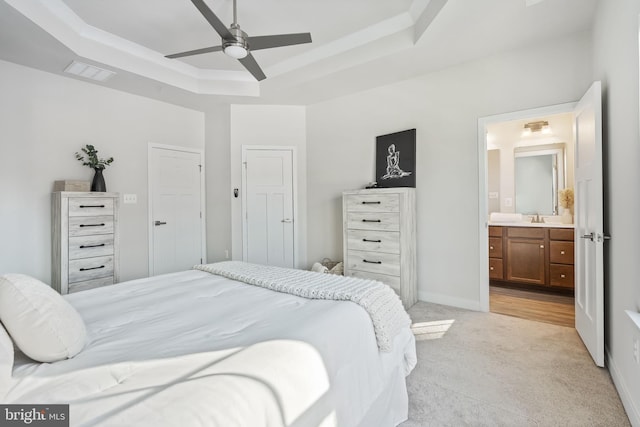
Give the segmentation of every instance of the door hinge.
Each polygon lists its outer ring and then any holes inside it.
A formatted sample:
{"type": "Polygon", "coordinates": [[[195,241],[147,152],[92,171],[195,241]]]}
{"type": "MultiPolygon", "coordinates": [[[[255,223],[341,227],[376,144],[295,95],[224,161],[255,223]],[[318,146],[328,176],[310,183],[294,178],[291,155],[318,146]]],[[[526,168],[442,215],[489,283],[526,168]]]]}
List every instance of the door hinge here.
{"type": "Polygon", "coordinates": [[[204,263],[203,262],[203,260],[201,257],[200,259],[200,264],[204,263]]]}
{"type": "Polygon", "coordinates": [[[202,212],[199,213],[201,220],[202,218],[202,212]]]}
{"type": "Polygon", "coordinates": [[[202,165],[200,164],[197,166],[199,167],[199,171],[202,172],[202,165]]]}

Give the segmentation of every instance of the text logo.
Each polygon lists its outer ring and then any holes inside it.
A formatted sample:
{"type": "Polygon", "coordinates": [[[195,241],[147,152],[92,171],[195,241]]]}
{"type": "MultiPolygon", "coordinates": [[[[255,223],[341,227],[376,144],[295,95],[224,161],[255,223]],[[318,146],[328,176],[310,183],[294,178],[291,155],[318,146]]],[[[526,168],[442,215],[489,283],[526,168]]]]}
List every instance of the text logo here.
{"type": "Polygon", "coordinates": [[[26,426],[41,427],[69,427],[69,405],[64,404],[48,405],[24,405],[13,404],[11,405],[0,405],[0,427],[26,426]]]}

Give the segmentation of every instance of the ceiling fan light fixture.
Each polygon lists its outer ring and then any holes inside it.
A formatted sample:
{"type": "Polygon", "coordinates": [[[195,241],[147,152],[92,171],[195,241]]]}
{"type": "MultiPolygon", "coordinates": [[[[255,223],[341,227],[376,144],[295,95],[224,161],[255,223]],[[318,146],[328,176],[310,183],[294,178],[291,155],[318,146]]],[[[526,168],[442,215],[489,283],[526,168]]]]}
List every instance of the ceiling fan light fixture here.
{"type": "Polygon", "coordinates": [[[243,59],[249,54],[249,47],[247,41],[248,37],[246,33],[239,28],[241,27],[234,22],[229,29],[229,32],[234,39],[223,39],[222,42],[223,52],[229,56],[238,59],[243,59]]]}
{"type": "Polygon", "coordinates": [[[248,54],[248,50],[241,44],[229,44],[224,46],[223,50],[225,54],[231,57],[236,59],[240,59],[245,58],[248,54]]]}

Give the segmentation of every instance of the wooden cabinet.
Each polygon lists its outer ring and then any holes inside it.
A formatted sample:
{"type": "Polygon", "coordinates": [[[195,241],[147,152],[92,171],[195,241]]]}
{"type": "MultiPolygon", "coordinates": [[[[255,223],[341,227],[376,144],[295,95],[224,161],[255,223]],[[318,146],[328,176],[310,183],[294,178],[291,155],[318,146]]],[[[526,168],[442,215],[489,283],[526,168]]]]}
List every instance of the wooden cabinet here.
{"type": "Polygon", "coordinates": [[[564,228],[538,227],[511,227],[489,226],[489,276],[490,280],[568,289],[574,289],[574,270],[573,266],[574,248],[574,229],[564,228]]]}
{"type": "Polygon", "coordinates": [[[417,301],[417,294],[415,225],[415,188],[387,188],[365,190],[347,191],[343,193],[343,209],[344,275],[349,276],[378,280],[390,286],[397,292],[407,309],[417,301]]]}
{"type": "Polygon", "coordinates": [[[502,227],[489,226],[489,279],[504,279],[503,249],[503,237],[502,235],[503,231],[502,227]]]}
{"type": "Polygon", "coordinates": [[[118,207],[119,195],[115,193],[81,192],[54,192],[52,198],[52,287],[63,294],[104,286],[118,282],[118,207]]]}
{"type": "Polygon", "coordinates": [[[507,249],[506,253],[507,265],[506,280],[539,285],[545,284],[545,274],[546,270],[545,261],[545,229],[539,228],[509,227],[506,234],[506,243],[507,249]]]}
{"type": "Polygon", "coordinates": [[[549,233],[550,243],[550,266],[549,285],[558,287],[574,289],[574,229],[551,229],[549,233]]]}

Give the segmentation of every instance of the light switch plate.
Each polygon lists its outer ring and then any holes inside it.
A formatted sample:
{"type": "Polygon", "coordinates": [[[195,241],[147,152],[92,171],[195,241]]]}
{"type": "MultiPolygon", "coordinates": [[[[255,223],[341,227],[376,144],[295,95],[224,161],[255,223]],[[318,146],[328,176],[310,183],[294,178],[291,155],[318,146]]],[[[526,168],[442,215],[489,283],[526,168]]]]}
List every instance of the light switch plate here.
{"type": "Polygon", "coordinates": [[[513,205],[513,201],[512,198],[506,198],[505,197],[504,202],[505,207],[511,207],[513,205]]]}
{"type": "Polygon", "coordinates": [[[499,193],[497,192],[489,192],[488,197],[489,195],[489,199],[498,199],[499,197],[499,193]]]}
{"type": "Polygon", "coordinates": [[[137,202],[137,195],[135,194],[124,194],[123,197],[123,202],[126,204],[136,204],[137,202]]]}

